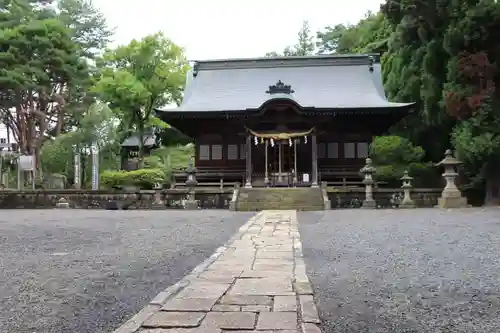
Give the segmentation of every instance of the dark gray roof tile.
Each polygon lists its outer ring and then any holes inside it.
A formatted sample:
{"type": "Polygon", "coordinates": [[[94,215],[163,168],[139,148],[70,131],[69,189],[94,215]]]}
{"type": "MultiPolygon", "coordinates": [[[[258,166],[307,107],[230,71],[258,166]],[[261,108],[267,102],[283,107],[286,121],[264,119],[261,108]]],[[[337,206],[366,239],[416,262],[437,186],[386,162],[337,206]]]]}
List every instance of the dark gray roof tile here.
{"type": "Polygon", "coordinates": [[[222,60],[199,62],[189,74],[183,102],[180,107],[171,111],[235,111],[251,109],[258,109],[270,99],[283,98],[291,99],[304,108],[381,108],[406,106],[413,103],[391,103],[386,99],[382,83],[380,64],[375,64],[372,73],[369,69],[369,56],[357,55],[355,56],[330,56],[248,59],[222,60]],[[293,89],[295,93],[270,95],[266,92],[271,85],[275,85],[280,80],[293,89]]]}

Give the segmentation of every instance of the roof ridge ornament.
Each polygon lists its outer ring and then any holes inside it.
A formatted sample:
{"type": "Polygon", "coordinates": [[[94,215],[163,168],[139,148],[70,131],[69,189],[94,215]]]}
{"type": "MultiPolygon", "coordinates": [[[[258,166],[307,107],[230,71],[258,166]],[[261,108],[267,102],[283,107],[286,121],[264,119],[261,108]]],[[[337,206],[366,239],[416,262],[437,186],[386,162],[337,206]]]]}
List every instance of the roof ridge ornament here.
{"type": "Polygon", "coordinates": [[[288,85],[284,84],[281,80],[277,80],[279,81],[274,85],[269,86],[269,88],[266,92],[266,93],[271,95],[274,94],[292,94],[295,92],[292,88],[291,90],[291,85],[288,85]]]}

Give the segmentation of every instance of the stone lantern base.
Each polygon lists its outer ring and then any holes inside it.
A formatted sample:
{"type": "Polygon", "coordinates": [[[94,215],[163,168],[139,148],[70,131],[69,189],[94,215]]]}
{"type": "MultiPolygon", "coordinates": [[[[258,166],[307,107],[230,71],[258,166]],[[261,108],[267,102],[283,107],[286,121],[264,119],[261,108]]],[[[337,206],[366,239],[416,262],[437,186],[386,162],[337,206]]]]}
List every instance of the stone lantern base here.
{"type": "Polygon", "coordinates": [[[465,197],[457,196],[459,197],[442,197],[438,198],[438,203],[437,207],[440,208],[464,208],[468,207],[467,200],[465,197]]]}
{"type": "Polygon", "coordinates": [[[374,200],[364,200],[361,208],[368,209],[375,209],[376,207],[376,201],[374,200]]]}
{"type": "Polygon", "coordinates": [[[185,201],[185,209],[188,210],[197,210],[198,208],[198,201],[189,199],[185,201]]]}
{"type": "Polygon", "coordinates": [[[401,208],[416,208],[416,205],[414,201],[410,199],[411,200],[404,200],[400,203],[398,207],[401,208]]]}

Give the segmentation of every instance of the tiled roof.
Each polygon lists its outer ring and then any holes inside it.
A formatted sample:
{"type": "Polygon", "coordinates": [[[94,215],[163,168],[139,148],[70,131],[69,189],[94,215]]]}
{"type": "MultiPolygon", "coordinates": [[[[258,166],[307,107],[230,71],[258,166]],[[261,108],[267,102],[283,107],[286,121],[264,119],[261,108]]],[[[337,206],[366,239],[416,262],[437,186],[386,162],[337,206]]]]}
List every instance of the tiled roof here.
{"type": "MultiPolygon", "coordinates": [[[[139,147],[139,143],[140,143],[139,139],[139,135],[132,135],[125,139],[121,145],[123,147],[139,147]]],[[[156,136],[153,134],[145,134],[143,137],[144,141],[143,142],[143,146],[146,147],[154,146],[156,142],[156,136]]]]}
{"type": "Polygon", "coordinates": [[[197,62],[188,75],[183,103],[177,108],[163,111],[199,112],[204,111],[238,111],[260,109],[267,101],[275,99],[290,99],[303,108],[331,109],[340,108],[385,108],[409,106],[414,103],[392,103],[387,100],[383,89],[380,64],[368,55],[337,56],[323,56],[249,59],[217,60],[197,62]],[[279,81],[291,87],[292,94],[268,94],[269,86],[275,85],[279,81]]]}

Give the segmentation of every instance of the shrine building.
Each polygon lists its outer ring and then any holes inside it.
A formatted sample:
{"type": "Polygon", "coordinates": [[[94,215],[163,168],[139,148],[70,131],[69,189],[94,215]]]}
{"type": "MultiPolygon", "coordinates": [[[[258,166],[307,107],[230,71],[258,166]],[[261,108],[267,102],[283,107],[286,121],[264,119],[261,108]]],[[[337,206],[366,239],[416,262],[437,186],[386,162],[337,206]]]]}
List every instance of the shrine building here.
{"type": "Polygon", "coordinates": [[[219,180],[242,182],[245,187],[277,187],[316,186],[323,181],[333,184],[343,184],[361,182],[359,172],[369,154],[369,146],[374,136],[382,135],[393,125],[402,119],[414,107],[414,103],[395,103],[387,100],[382,84],[381,67],[378,55],[324,55],[318,56],[197,61],[188,74],[183,102],[178,108],[155,111],[157,116],[182,132],[193,138],[196,146],[195,165],[198,171],[197,178],[199,182],[219,180]]]}

